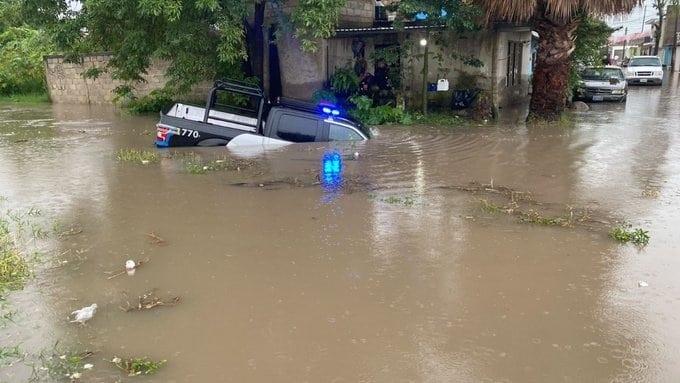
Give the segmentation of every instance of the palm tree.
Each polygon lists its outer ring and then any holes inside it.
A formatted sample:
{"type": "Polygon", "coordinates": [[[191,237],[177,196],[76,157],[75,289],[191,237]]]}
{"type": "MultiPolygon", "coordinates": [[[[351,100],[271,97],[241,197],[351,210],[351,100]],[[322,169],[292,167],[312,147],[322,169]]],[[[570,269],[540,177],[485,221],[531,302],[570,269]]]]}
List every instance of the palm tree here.
{"type": "Polygon", "coordinates": [[[566,106],[570,65],[570,56],[575,47],[574,34],[581,19],[587,15],[597,15],[626,13],[639,4],[641,0],[480,0],[489,21],[501,20],[515,22],[529,22],[539,35],[539,44],[532,84],[533,90],[530,106],[530,117],[552,120],[558,119],[566,106]]]}

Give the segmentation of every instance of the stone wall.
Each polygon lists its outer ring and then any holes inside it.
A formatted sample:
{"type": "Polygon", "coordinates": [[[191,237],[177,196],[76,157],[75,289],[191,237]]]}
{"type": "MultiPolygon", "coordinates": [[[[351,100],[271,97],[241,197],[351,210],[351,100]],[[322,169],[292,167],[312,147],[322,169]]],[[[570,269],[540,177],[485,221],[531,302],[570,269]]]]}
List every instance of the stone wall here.
{"type": "Polygon", "coordinates": [[[371,26],[375,17],[375,0],[347,0],[345,7],[341,9],[340,16],[339,25],[344,27],[349,26],[371,26]]]}
{"type": "MultiPolygon", "coordinates": [[[[110,54],[103,53],[83,57],[82,63],[70,63],[65,61],[63,56],[45,56],[44,61],[48,92],[53,103],[80,104],[108,104],[113,103],[114,89],[123,83],[118,80],[113,80],[109,72],[103,71],[97,79],[85,79],[82,74],[90,68],[99,68],[105,70],[111,57],[110,54]]],[[[165,74],[168,63],[155,59],[147,70],[147,74],[143,76],[146,81],[134,84],[134,94],[139,97],[149,94],[153,90],[162,88],[166,82],[165,74]]],[[[182,97],[186,99],[204,99],[210,84],[206,83],[195,87],[190,94],[182,97]]]]}

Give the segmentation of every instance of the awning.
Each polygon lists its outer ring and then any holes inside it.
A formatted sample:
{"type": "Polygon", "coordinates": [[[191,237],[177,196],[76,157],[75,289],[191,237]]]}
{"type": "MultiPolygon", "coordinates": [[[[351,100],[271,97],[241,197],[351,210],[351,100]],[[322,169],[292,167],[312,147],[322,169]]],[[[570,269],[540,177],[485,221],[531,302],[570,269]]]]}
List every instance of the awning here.
{"type": "Polygon", "coordinates": [[[651,38],[651,31],[644,31],[642,32],[634,33],[625,35],[617,36],[613,36],[609,38],[609,43],[612,45],[619,45],[624,42],[630,42],[639,40],[642,42],[646,38],[651,38]]]}
{"type": "Polygon", "coordinates": [[[337,28],[336,33],[333,37],[338,38],[350,37],[363,35],[388,34],[396,33],[404,31],[431,29],[442,29],[444,26],[437,26],[422,24],[407,24],[400,28],[396,28],[390,23],[386,25],[379,25],[368,27],[359,27],[337,28]]]}

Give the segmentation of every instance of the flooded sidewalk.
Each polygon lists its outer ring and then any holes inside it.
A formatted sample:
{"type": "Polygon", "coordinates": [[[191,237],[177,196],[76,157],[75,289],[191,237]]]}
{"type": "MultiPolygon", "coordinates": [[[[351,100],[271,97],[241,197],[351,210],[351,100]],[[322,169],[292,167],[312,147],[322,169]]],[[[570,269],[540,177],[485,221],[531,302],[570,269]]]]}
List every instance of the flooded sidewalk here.
{"type": "Polygon", "coordinates": [[[0,382],[23,382],[47,370],[39,353],[50,354],[56,346],[87,353],[93,367],[82,372],[81,381],[204,382],[671,382],[680,378],[680,298],[678,225],[680,218],[680,90],[677,77],[662,87],[632,87],[626,104],[598,104],[558,126],[530,126],[501,119],[497,124],[456,127],[379,127],[372,141],[354,145],[293,145],[264,153],[234,153],[224,148],[182,148],[171,151],[152,149],[156,117],[133,117],[113,108],[54,105],[0,105],[0,211],[25,222],[20,243],[27,253],[37,252],[33,276],[23,290],[8,293],[0,313],[13,312],[11,319],[0,322],[0,347],[19,347],[19,354],[0,359],[0,382]],[[165,361],[154,374],[131,377],[110,360],[128,357],[165,361]],[[610,237],[610,230],[625,223],[646,230],[651,238],[646,246],[619,243],[610,237]],[[69,312],[97,303],[97,313],[83,325],[68,322],[69,312]],[[132,275],[124,274],[127,259],[143,264],[132,275]]]}

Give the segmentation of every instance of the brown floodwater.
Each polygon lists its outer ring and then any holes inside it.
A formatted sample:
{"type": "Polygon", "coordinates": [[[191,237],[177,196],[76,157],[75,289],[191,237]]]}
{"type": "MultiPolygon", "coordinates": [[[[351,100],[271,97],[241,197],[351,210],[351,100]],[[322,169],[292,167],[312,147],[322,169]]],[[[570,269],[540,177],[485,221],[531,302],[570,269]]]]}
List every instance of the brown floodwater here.
{"type": "Polygon", "coordinates": [[[372,141],[355,146],[297,145],[262,153],[233,153],[224,148],[157,150],[152,147],[155,118],[130,116],[114,108],[58,105],[0,105],[0,190],[3,211],[29,212],[26,219],[50,233],[49,237],[24,235],[23,248],[40,251],[34,276],[23,290],[11,293],[2,309],[18,311],[0,330],[0,346],[20,345],[25,360],[0,363],[1,382],[24,382],[40,367],[39,352],[50,352],[55,343],[75,350],[96,352],[82,381],[210,382],[680,382],[680,235],[680,90],[677,77],[662,87],[632,88],[627,104],[603,104],[573,115],[572,121],[549,126],[527,126],[508,117],[495,124],[463,127],[379,127],[372,141]],[[544,215],[567,216],[570,211],[587,211],[587,223],[563,227],[520,222],[521,213],[492,212],[482,201],[544,215]],[[157,374],[130,378],[106,361],[114,357],[146,356],[167,362],[157,374]],[[248,155],[240,169],[193,174],[181,164],[189,151],[206,160],[248,155]],[[617,220],[648,230],[652,239],[646,248],[619,244],[606,235],[617,220]],[[119,306],[154,288],[160,298],[181,297],[179,305],[125,313],[119,306]],[[145,165],[116,161],[117,149],[145,148],[160,152],[162,161],[145,165]],[[67,313],[96,302],[100,310],[84,327],[68,322],[67,313]],[[496,193],[469,183],[474,182],[531,193],[529,200],[514,206],[515,194],[496,193]],[[148,260],[133,276],[108,277],[129,259],[148,260]],[[341,155],[341,172],[323,172],[323,158],[334,160],[332,153],[341,155]],[[146,233],[153,233],[166,241],[158,245],[146,233]],[[55,235],[64,228],[74,228],[72,235],[55,235]]]}

